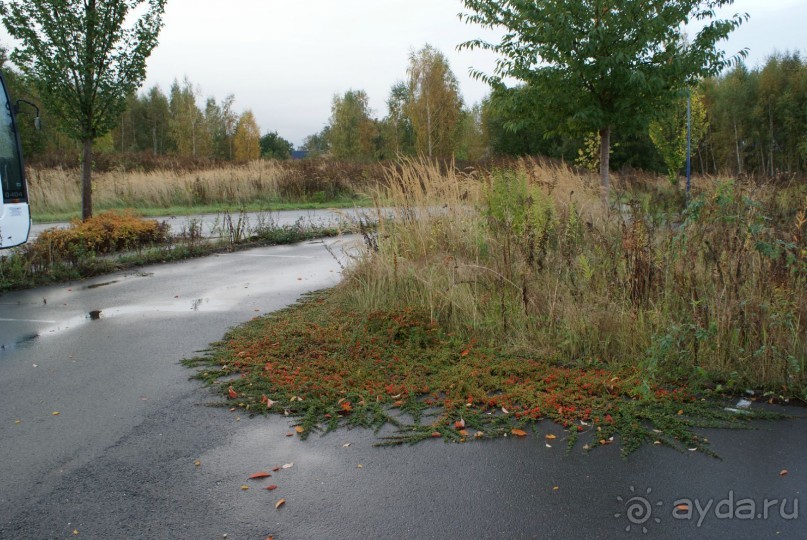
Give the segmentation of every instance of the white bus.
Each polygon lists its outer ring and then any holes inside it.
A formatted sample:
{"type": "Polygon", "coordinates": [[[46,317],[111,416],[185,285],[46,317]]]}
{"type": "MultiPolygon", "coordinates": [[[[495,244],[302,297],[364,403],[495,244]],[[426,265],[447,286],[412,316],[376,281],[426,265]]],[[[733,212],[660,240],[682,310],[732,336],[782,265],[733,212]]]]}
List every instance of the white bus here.
{"type": "Polygon", "coordinates": [[[15,117],[17,107],[10,101],[4,76],[0,72],[0,140],[0,184],[2,184],[2,199],[0,199],[0,250],[24,244],[28,239],[31,223],[28,201],[28,193],[22,156],[20,140],[15,117]]]}

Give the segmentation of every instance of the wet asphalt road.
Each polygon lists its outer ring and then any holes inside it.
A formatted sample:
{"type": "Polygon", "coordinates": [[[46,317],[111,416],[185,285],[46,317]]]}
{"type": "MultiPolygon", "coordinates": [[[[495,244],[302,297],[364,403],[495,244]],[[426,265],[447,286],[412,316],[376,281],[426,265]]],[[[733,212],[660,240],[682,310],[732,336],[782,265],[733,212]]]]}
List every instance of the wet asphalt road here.
{"type": "Polygon", "coordinates": [[[117,538],[243,539],[460,538],[807,538],[807,425],[802,408],[788,410],[801,418],[757,425],[754,431],[707,431],[721,459],[647,446],[623,460],[616,444],[585,454],[581,444],[566,454],[562,431],[546,422],[526,438],[449,445],[437,440],[399,448],[375,448],[373,432],[343,430],[304,441],[288,436],[289,422],[282,417],[252,418],[209,405],[215,398],[179,362],[221,338],[227,328],[295,301],[304,292],[330,286],[339,279],[339,265],[319,242],[238,252],[0,296],[0,539],[117,538]],[[293,462],[263,481],[246,480],[249,474],[293,462]],[[549,449],[543,436],[549,431],[559,435],[549,449]],[[674,509],[688,499],[693,515],[674,509]],[[287,503],[277,511],[273,505],[282,497],[287,503]],[[259,489],[271,483],[279,487],[273,491],[259,489]]]}

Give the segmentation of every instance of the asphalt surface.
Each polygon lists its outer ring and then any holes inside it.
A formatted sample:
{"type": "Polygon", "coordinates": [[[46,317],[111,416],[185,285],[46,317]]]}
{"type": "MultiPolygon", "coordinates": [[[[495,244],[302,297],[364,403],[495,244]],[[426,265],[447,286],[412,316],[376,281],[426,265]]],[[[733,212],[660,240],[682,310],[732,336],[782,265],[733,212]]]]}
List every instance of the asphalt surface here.
{"type": "MultiPolygon", "coordinates": [[[[0,296],[0,539],[117,538],[242,539],[470,538],[807,538],[807,425],[802,408],[787,408],[797,419],[756,423],[750,431],[709,430],[705,432],[722,459],[657,447],[645,447],[623,460],[617,443],[585,454],[581,444],[567,453],[562,430],[546,422],[526,438],[455,444],[432,441],[396,448],[375,448],[376,434],[361,430],[343,430],[302,441],[290,433],[289,420],[280,416],[249,418],[240,412],[209,406],[216,399],[179,363],[221,338],[228,328],[293,302],[304,292],[334,285],[341,267],[321,242],[232,253],[0,296]],[[271,478],[247,480],[256,471],[271,471],[271,478]],[[551,442],[543,437],[549,431],[559,436],[551,442]]],[[[330,240],[337,255],[347,240],[330,240]]]]}

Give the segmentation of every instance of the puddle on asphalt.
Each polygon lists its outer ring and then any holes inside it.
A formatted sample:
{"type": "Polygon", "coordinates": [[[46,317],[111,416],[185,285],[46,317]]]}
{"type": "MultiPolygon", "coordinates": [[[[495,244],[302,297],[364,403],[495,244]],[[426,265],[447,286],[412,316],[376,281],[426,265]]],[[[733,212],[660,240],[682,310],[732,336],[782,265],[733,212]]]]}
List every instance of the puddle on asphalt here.
{"type": "Polygon", "coordinates": [[[13,351],[28,346],[38,338],[39,334],[34,333],[30,334],[27,334],[18,338],[15,342],[0,345],[0,354],[13,351]]]}
{"type": "Polygon", "coordinates": [[[114,284],[119,282],[118,280],[115,280],[111,281],[100,283],[85,286],[85,287],[82,288],[88,290],[98,288],[114,284]]]}
{"type": "Polygon", "coordinates": [[[102,310],[94,310],[89,312],[88,316],[90,320],[99,320],[101,317],[102,310]]]}

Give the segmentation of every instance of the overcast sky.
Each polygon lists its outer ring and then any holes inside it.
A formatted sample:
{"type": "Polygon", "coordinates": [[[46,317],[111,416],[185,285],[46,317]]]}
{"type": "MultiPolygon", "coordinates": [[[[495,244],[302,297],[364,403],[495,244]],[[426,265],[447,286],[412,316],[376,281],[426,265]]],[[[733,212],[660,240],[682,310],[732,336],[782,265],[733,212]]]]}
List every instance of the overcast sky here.
{"type": "MultiPolygon", "coordinates": [[[[375,117],[385,116],[385,102],[394,83],[405,78],[409,52],[429,43],[444,53],[459,80],[465,103],[478,103],[488,92],[486,85],[468,77],[469,66],[491,73],[496,58],[485,52],[456,52],[457,44],[476,37],[496,37],[491,33],[459,21],[457,14],[463,9],[461,0],[227,0],[168,0],[160,42],[148,62],[148,76],[144,89],[158,84],[166,94],[173,80],[187,76],[201,91],[202,100],[210,95],[220,101],[228,94],[236,95],[236,110],[252,109],[263,132],[275,131],[298,146],[306,136],[319,131],[329,120],[332,95],[356,88],[367,91],[375,117]]],[[[763,62],[774,50],[807,50],[804,25],[807,20],[807,0],[738,0],[722,14],[748,12],[752,17],[723,47],[732,54],[745,47],[750,49],[748,64],[753,66],[763,62]]],[[[4,31],[2,41],[10,43],[4,31]]]]}

